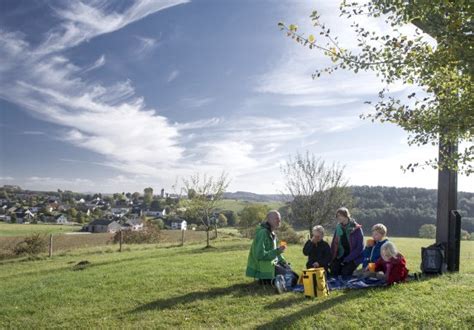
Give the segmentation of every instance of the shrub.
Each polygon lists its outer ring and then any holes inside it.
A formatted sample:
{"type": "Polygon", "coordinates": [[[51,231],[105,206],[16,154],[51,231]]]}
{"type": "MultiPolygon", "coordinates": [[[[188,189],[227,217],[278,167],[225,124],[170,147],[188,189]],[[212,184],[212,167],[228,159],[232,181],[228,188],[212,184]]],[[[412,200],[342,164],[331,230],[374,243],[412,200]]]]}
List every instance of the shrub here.
{"type": "Polygon", "coordinates": [[[468,231],[464,230],[461,230],[460,237],[461,235],[461,240],[470,240],[471,238],[471,236],[468,231]]]}
{"type": "Polygon", "coordinates": [[[289,243],[297,244],[302,242],[303,238],[303,236],[298,234],[297,233],[292,227],[291,225],[286,222],[282,221],[280,227],[277,231],[277,235],[279,240],[283,240],[289,243]]]}
{"type": "Polygon", "coordinates": [[[154,221],[154,222],[159,229],[161,230],[165,228],[165,225],[163,219],[158,219],[154,221]]]}
{"type": "Polygon", "coordinates": [[[422,238],[435,238],[436,236],[436,226],[432,224],[425,224],[421,226],[419,230],[419,237],[422,238]]]}
{"type": "Polygon", "coordinates": [[[38,234],[34,234],[27,237],[22,241],[15,246],[14,251],[15,255],[36,255],[43,252],[46,252],[47,244],[46,240],[42,235],[38,234]]]}
{"type": "MultiPolygon", "coordinates": [[[[150,221],[145,221],[143,230],[137,231],[122,231],[122,235],[123,243],[128,244],[141,244],[154,243],[158,243],[160,238],[160,230],[158,226],[150,221]]],[[[116,232],[113,239],[114,243],[120,243],[120,232],[116,232]]]]}

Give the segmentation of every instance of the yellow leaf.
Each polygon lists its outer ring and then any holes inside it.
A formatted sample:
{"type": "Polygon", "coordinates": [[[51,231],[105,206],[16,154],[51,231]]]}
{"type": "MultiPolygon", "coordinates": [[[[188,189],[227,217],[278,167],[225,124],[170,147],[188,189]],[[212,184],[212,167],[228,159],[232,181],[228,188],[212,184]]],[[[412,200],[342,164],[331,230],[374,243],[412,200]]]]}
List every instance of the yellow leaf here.
{"type": "Polygon", "coordinates": [[[308,40],[311,44],[312,43],[316,40],[315,39],[314,35],[310,34],[312,35],[309,35],[308,40]]]}

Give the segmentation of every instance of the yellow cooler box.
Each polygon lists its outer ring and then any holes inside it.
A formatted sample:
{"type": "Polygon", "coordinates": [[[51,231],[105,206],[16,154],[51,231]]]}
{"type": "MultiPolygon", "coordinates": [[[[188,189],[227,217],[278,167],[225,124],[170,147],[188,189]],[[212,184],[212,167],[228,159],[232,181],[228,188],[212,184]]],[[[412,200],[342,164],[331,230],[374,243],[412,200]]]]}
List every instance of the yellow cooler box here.
{"type": "Polygon", "coordinates": [[[321,267],[322,268],[312,268],[304,270],[302,276],[304,288],[304,293],[306,297],[323,297],[328,295],[328,290],[325,273],[325,269],[321,267]]]}

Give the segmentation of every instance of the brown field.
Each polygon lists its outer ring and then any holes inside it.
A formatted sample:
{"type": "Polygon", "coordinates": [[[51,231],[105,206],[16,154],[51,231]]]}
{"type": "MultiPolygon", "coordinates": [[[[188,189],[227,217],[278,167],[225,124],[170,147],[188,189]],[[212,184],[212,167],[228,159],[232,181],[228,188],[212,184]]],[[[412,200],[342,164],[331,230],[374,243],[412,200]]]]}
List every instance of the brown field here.
{"type": "MultiPolygon", "coordinates": [[[[114,234],[108,233],[97,233],[93,234],[53,234],[53,253],[71,251],[76,249],[100,246],[113,245],[113,238],[114,234]]],[[[14,237],[0,237],[0,259],[10,258],[13,257],[13,251],[16,245],[23,240],[27,236],[16,236],[14,237]]],[[[180,244],[182,239],[182,234],[180,230],[162,230],[160,234],[160,243],[165,244],[180,244]]],[[[198,242],[204,242],[206,239],[206,233],[201,231],[190,231],[185,232],[185,243],[198,242]]],[[[46,242],[49,242],[49,235],[43,234],[42,236],[46,242]]],[[[211,238],[215,236],[213,232],[211,234],[211,238]]]]}

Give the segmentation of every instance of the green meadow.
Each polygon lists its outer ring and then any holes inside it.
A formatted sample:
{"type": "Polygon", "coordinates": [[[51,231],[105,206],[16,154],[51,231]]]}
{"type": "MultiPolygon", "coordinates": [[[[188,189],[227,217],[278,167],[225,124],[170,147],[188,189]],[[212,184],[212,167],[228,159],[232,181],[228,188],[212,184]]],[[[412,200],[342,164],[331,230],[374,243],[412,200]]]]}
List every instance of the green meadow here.
{"type": "MultiPolygon", "coordinates": [[[[289,293],[278,295],[270,287],[260,287],[244,275],[250,241],[236,237],[234,233],[222,233],[219,239],[213,241],[213,248],[203,249],[203,243],[190,243],[183,247],[168,244],[148,245],[129,245],[119,254],[115,245],[77,250],[57,255],[50,259],[43,257],[36,260],[7,260],[0,263],[0,328],[212,328],[351,328],[456,328],[473,329],[474,322],[474,241],[462,241],[461,272],[385,288],[345,291],[332,291],[327,298],[306,299],[301,293],[289,293]],[[85,265],[81,267],[76,266],[82,260],[85,265]]],[[[407,259],[409,268],[414,271],[419,269],[421,247],[429,245],[432,241],[423,239],[394,238],[395,242],[407,259]]],[[[285,255],[296,270],[301,270],[305,263],[301,245],[290,245],[285,255]]]]}

